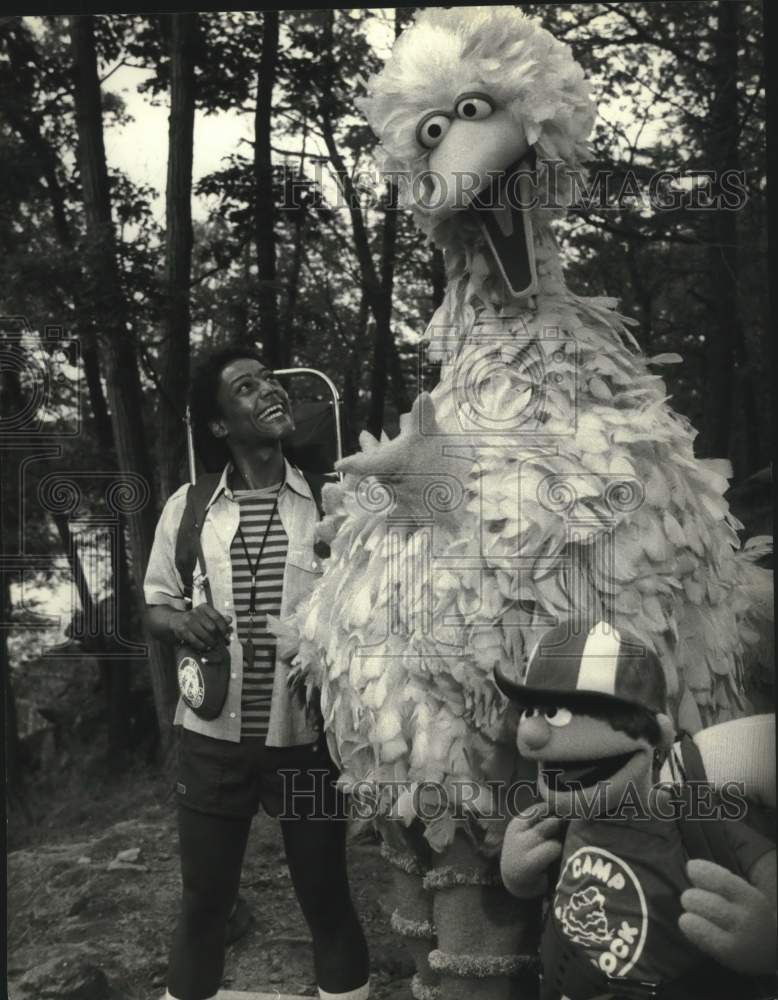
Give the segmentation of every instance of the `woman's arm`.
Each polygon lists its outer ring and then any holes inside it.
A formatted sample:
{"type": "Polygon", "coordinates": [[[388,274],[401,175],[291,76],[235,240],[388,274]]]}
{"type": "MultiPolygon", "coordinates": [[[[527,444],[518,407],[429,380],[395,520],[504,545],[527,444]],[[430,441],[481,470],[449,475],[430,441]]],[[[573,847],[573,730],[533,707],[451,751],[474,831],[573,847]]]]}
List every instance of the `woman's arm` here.
{"type": "Polygon", "coordinates": [[[187,644],[200,651],[209,649],[222,638],[227,642],[231,631],[231,616],[223,616],[205,603],[185,612],[166,605],[158,605],[146,606],[146,626],[151,635],[163,642],[170,644],[187,644]]]}

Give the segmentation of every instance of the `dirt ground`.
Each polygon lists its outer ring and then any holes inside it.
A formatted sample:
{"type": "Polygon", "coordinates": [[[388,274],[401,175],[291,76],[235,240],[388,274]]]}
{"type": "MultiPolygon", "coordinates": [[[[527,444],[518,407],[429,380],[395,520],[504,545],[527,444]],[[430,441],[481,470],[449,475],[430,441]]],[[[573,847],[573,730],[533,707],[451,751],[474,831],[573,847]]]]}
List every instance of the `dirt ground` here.
{"type": "MultiPolygon", "coordinates": [[[[114,779],[72,766],[36,784],[26,798],[27,818],[12,803],[8,863],[8,979],[10,996],[19,1000],[39,1000],[40,996],[75,997],[85,1000],[157,1000],[162,995],[169,942],[176,915],[180,888],[172,781],[150,768],[141,768],[114,779]],[[71,992],[55,985],[64,963],[85,981],[71,992]]],[[[224,986],[236,990],[261,990],[315,995],[310,939],[290,886],[277,822],[263,816],[254,822],[240,887],[255,919],[248,932],[228,950],[224,986]]],[[[400,1000],[410,997],[411,960],[388,926],[391,910],[390,877],[371,838],[361,835],[349,846],[351,890],[370,946],[372,995],[380,1000],[400,1000]]]]}

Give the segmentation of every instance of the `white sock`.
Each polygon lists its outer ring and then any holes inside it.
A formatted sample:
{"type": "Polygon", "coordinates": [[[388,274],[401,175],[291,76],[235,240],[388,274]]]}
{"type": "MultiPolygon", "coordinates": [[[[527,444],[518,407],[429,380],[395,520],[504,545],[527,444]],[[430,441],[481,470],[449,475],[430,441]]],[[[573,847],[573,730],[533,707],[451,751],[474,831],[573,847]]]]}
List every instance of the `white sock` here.
{"type": "MultiPolygon", "coordinates": [[[[177,998],[172,995],[167,989],[165,995],[161,1000],[177,1000],[177,998]]],[[[208,1000],[217,1000],[218,994],[214,994],[211,998],[208,998],[208,1000]]]]}
{"type": "Polygon", "coordinates": [[[319,987],[318,990],[320,1000],[368,1000],[369,994],[369,982],[364,983],[366,984],[349,991],[334,993],[328,992],[319,987]]]}

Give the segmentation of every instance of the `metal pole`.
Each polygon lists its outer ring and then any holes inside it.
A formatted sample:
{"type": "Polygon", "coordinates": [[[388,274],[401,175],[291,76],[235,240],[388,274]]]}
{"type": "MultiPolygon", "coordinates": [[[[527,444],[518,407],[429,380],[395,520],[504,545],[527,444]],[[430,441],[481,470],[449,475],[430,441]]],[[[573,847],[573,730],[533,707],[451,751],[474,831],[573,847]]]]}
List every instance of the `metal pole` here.
{"type": "MultiPolygon", "coordinates": [[[[337,388],[333,382],[327,375],[320,371],[312,368],[300,367],[301,368],[280,369],[274,370],[274,375],[287,375],[306,374],[315,376],[323,380],[327,386],[330,392],[333,406],[335,419],[336,450],[338,460],[342,459],[343,455],[342,448],[342,442],[340,422],[340,399],[337,388]]],[[[339,479],[343,478],[342,474],[338,473],[339,479]]]]}

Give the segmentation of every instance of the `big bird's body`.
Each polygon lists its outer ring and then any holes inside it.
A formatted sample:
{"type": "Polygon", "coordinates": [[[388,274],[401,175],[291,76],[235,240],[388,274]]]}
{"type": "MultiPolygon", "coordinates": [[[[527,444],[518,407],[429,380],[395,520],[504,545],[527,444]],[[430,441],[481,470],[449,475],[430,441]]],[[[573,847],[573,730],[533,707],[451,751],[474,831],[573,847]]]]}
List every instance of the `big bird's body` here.
{"type": "MultiPolygon", "coordinates": [[[[580,298],[566,287],[552,225],[571,199],[571,175],[582,168],[594,114],[584,75],[566,46],[514,8],[426,9],[400,38],[384,70],[371,80],[361,105],[380,140],[384,170],[406,179],[400,188],[420,227],[445,252],[449,287],[425,335],[428,360],[441,364],[438,384],[418,398],[395,440],[378,442],[364,434],[361,453],[343,460],[344,481],[325,488],[322,533],[332,549],[321,583],[284,632],[310,685],[319,689],[326,731],[346,787],[375,785],[378,812],[423,830],[437,877],[427,875],[426,888],[486,892],[491,877],[457,878],[457,864],[495,855],[502,834],[493,782],[515,778],[515,722],[492,680],[494,667],[516,676],[541,631],[574,614],[603,617],[624,626],[658,653],[665,668],[677,718],[690,730],[743,712],[740,674],[752,590],[764,584],[752,559],[763,547],[744,552],[725,498],[729,463],[695,458],[693,427],[672,409],[657,365],[680,358],[645,358],[612,299],[580,298]],[[476,213],[453,204],[450,188],[457,173],[475,177],[481,191],[488,171],[502,171],[534,152],[532,182],[537,204],[523,210],[535,269],[529,293],[516,295],[476,213]]],[[[490,932],[462,931],[463,896],[453,925],[443,903],[394,922],[411,937],[437,934],[437,968],[447,975],[445,996],[503,996],[497,973],[515,970],[504,917],[490,923],[483,907],[471,910],[490,932]],[[466,952],[459,965],[449,956],[466,952]]],[[[415,984],[419,996],[434,982],[430,973],[415,984]]],[[[408,878],[419,864],[406,862],[408,878]]]]}

